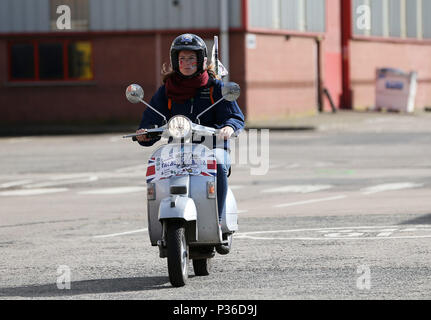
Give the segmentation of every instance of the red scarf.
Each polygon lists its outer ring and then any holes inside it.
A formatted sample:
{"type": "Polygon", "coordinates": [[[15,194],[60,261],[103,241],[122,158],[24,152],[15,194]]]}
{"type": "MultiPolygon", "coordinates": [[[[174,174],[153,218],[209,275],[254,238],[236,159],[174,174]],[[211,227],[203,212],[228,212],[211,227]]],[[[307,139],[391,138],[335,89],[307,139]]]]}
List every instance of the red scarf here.
{"type": "Polygon", "coordinates": [[[207,85],[209,77],[208,72],[204,70],[204,72],[192,78],[184,78],[179,75],[175,73],[170,77],[166,81],[165,85],[166,91],[166,96],[170,99],[177,103],[183,104],[184,103],[195,96],[198,89],[207,85]]]}

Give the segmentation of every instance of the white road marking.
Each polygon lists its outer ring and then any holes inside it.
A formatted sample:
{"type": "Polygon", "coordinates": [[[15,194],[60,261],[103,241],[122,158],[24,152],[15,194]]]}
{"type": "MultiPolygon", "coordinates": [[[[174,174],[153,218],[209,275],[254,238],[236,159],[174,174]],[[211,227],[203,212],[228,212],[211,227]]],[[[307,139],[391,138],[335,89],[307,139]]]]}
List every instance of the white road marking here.
{"type": "Polygon", "coordinates": [[[118,137],[116,136],[114,137],[110,137],[109,140],[111,142],[118,142],[124,140],[122,137],[118,137]]]}
{"type": "Polygon", "coordinates": [[[105,195],[122,194],[138,192],[145,192],[147,188],[145,187],[119,187],[115,188],[106,188],[93,190],[78,192],[78,194],[85,195],[105,195]]]}
{"type": "Polygon", "coordinates": [[[237,212],[238,214],[248,212],[248,210],[237,210],[237,212]]]}
{"type": "Polygon", "coordinates": [[[413,183],[409,182],[404,182],[406,183],[395,183],[383,184],[361,189],[362,194],[366,195],[387,191],[391,191],[407,189],[420,187],[424,185],[424,184],[413,183]]]}
{"type": "Polygon", "coordinates": [[[232,185],[228,187],[232,190],[235,190],[240,189],[245,187],[242,185],[232,185]]]}
{"type": "Polygon", "coordinates": [[[334,186],[328,185],[289,185],[287,186],[274,188],[262,190],[262,193],[309,193],[318,191],[322,190],[326,190],[331,188],[334,186]]]}
{"type": "Polygon", "coordinates": [[[328,201],[337,200],[342,199],[347,197],[344,195],[340,195],[338,196],[330,197],[326,198],[314,199],[296,202],[281,204],[273,206],[274,208],[278,208],[294,206],[303,205],[308,204],[321,202],[328,201]]]}
{"type": "Polygon", "coordinates": [[[27,138],[12,138],[8,140],[8,143],[12,144],[17,143],[24,143],[29,142],[34,140],[35,139],[27,138]]]}
{"type": "Polygon", "coordinates": [[[283,168],[287,169],[290,169],[297,168],[301,166],[299,163],[295,163],[288,165],[283,168]]]}
{"type": "Polygon", "coordinates": [[[13,181],[1,184],[0,183],[0,188],[8,188],[12,187],[19,186],[30,183],[34,180],[20,180],[18,181],[13,181]]]}
{"type": "Polygon", "coordinates": [[[16,190],[6,191],[0,192],[0,196],[28,196],[46,194],[53,193],[64,192],[68,190],[67,188],[43,188],[39,189],[32,189],[16,190]]]}
{"type": "Polygon", "coordinates": [[[397,228],[393,228],[391,229],[386,229],[380,230],[380,233],[376,235],[378,236],[376,237],[387,237],[393,234],[393,232],[394,232],[398,230],[397,228]]]}
{"type": "Polygon", "coordinates": [[[115,172],[120,173],[127,173],[131,172],[140,171],[146,172],[147,165],[145,164],[140,164],[142,165],[138,165],[121,168],[115,170],[115,172]]]}
{"type": "Polygon", "coordinates": [[[94,181],[98,180],[98,176],[85,176],[87,177],[74,178],[70,178],[54,177],[50,179],[54,181],[49,181],[31,184],[26,185],[23,187],[28,188],[41,188],[54,186],[70,184],[85,183],[94,181]]]}
{"type": "Polygon", "coordinates": [[[121,232],[123,233],[118,233],[103,235],[93,236],[93,238],[103,238],[119,236],[124,235],[137,233],[142,232],[148,231],[148,228],[143,228],[145,229],[140,229],[131,231],[121,232]]]}
{"type": "Polygon", "coordinates": [[[268,240],[338,240],[366,240],[389,239],[403,239],[426,238],[431,238],[431,229],[431,225],[422,225],[415,228],[409,227],[404,229],[399,226],[364,226],[356,227],[322,228],[303,229],[281,230],[260,231],[237,233],[235,234],[235,238],[240,239],[268,240]],[[262,237],[261,234],[282,233],[310,232],[325,233],[323,236],[313,237],[262,237]],[[430,232],[430,234],[426,235],[398,236],[382,235],[384,230],[391,230],[400,232],[411,231],[413,230],[430,232]],[[370,232],[379,233],[374,237],[360,237],[360,236],[370,232]],[[338,234],[335,234],[336,230],[338,234]]]}

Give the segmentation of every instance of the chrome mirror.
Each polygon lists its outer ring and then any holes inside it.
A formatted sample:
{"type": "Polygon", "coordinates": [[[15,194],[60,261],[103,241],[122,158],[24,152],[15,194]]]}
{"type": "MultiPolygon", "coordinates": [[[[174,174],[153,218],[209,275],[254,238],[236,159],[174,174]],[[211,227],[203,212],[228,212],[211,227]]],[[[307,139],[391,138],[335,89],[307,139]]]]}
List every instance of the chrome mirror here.
{"type": "Polygon", "coordinates": [[[237,100],[240,95],[240,87],[237,83],[233,82],[226,82],[222,88],[222,94],[225,100],[232,101],[230,102],[237,100]]]}
{"type": "Polygon", "coordinates": [[[132,84],[128,86],[126,90],[126,97],[128,100],[130,102],[135,104],[140,102],[144,97],[144,91],[142,87],[136,84],[132,84]]]}

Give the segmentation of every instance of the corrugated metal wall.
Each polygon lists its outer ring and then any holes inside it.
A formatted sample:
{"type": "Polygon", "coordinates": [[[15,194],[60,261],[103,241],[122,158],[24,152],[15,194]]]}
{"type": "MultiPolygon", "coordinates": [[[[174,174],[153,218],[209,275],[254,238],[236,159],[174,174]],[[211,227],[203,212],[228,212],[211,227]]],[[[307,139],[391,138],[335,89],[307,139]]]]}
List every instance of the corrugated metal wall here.
{"type": "Polygon", "coordinates": [[[384,36],[385,32],[384,27],[386,25],[385,20],[383,5],[383,0],[374,0],[370,2],[371,14],[371,35],[376,36],[384,36]]]}
{"type": "MultiPolygon", "coordinates": [[[[79,6],[88,6],[89,14],[88,29],[92,31],[144,30],[163,29],[218,28],[220,20],[220,2],[211,0],[104,0],[79,0],[79,6]]],[[[55,31],[55,25],[51,28],[50,15],[56,12],[52,7],[58,4],[66,4],[67,1],[47,0],[0,0],[0,32],[40,32],[55,31]]],[[[241,0],[229,0],[229,17],[230,27],[241,27],[241,0]]],[[[72,22],[76,16],[75,7],[71,5],[72,22]]],[[[52,20],[57,20],[55,15],[52,20]]]]}
{"type": "Polygon", "coordinates": [[[0,0],[0,32],[6,33],[7,32],[44,32],[49,31],[50,27],[49,14],[50,14],[49,5],[49,0],[0,0]]]}
{"type": "Polygon", "coordinates": [[[401,1],[399,0],[393,0],[389,1],[389,36],[394,37],[400,37],[401,35],[401,1]]]}
{"type": "Polygon", "coordinates": [[[429,15],[431,12],[431,1],[429,0],[424,0],[426,1],[422,1],[422,11],[423,31],[423,37],[426,38],[431,39],[431,20],[429,16],[429,15]]]}
{"type": "MultiPolygon", "coordinates": [[[[219,27],[220,17],[220,2],[212,0],[125,0],[121,1],[115,0],[90,0],[90,30],[141,30],[162,29],[215,28],[219,27]]],[[[230,14],[229,18],[230,22],[230,27],[241,27],[241,5],[240,0],[229,0],[229,6],[230,14]]]]}
{"type": "Polygon", "coordinates": [[[352,9],[354,34],[359,35],[368,35],[384,37],[390,37],[427,38],[431,38],[431,21],[427,16],[431,11],[431,0],[353,0],[353,5],[352,9]],[[371,30],[360,29],[357,25],[357,20],[360,15],[356,10],[361,5],[368,5],[371,10],[371,30]]]}
{"type": "Polygon", "coordinates": [[[257,28],[280,29],[297,31],[316,32],[325,32],[326,16],[326,9],[325,0],[268,0],[264,1],[260,0],[249,0],[249,8],[250,26],[257,28]]]}

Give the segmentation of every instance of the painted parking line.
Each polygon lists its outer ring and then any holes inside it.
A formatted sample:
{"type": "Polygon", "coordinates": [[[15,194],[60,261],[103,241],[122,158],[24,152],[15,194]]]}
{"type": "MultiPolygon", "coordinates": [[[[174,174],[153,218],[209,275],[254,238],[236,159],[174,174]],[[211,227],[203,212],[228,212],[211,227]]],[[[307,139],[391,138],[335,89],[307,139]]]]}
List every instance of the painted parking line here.
{"type": "Polygon", "coordinates": [[[338,196],[323,198],[313,199],[302,201],[288,203],[280,204],[273,206],[275,208],[279,208],[295,206],[302,205],[310,204],[315,203],[329,201],[337,200],[346,198],[348,196],[342,195],[338,195],[338,196]]]}
{"type": "Polygon", "coordinates": [[[139,192],[144,192],[148,189],[146,187],[142,187],[136,186],[134,187],[126,187],[106,188],[99,189],[84,191],[78,192],[78,194],[83,195],[106,195],[123,194],[139,192]]]}
{"type": "Polygon", "coordinates": [[[228,187],[232,190],[236,190],[244,188],[244,186],[242,185],[231,185],[228,187]]]}
{"type": "Polygon", "coordinates": [[[26,180],[11,181],[9,182],[0,184],[0,189],[8,188],[13,187],[21,186],[33,182],[33,180],[30,180],[28,179],[26,180]]]}
{"type": "Polygon", "coordinates": [[[55,186],[64,185],[83,183],[93,182],[98,180],[98,176],[97,176],[91,175],[93,176],[75,177],[55,177],[51,178],[51,181],[39,182],[41,183],[28,184],[23,187],[27,188],[42,188],[55,186]]]}
{"type": "Polygon", "coordinates": [[[287,186],[286,186],[274,188],[262,190],[262,193],[309,193],[329,189],[333,187],[332,185],[289,185],[287,186]]]}
{"type": "Polygon", "coordinates": [[[237,233],[235,235],[236,239],[271,240],[351,240],[363,240],[398,239],[410,239],[431,238],[431,225],[420,225],[416,226],[366,226],[350,227],[322,228],[292,229],[284,230],[275,230],[257,231],[237,233]]]}
{"type": "Polygon", "coordinates": [[[387,191],[394,191],[408,189],[421,187],[425,184],[418,183],[404,182],[400,183],[395,183],[383,184],[361,189],[362,194],[366,195],[387,191]]]}
{"type": "Polygon", "coordinates": [[[0,196],[27,196],[40,195],[54,193],[64,192],[70,190],[67,188],[41,188],[39,189],[31,189],[13,190],[0,192],[0,196]]]}
{"type": "Polygon", "coordinates": [[[137,233],[144,232],[148,231],[148,228],[143,228],[145,229],[141,229],[129,231],[118,233],[109,234],[103,235],[93,236],[93,238],[104,238],[120,236],[125,235],[137,233]]]}

